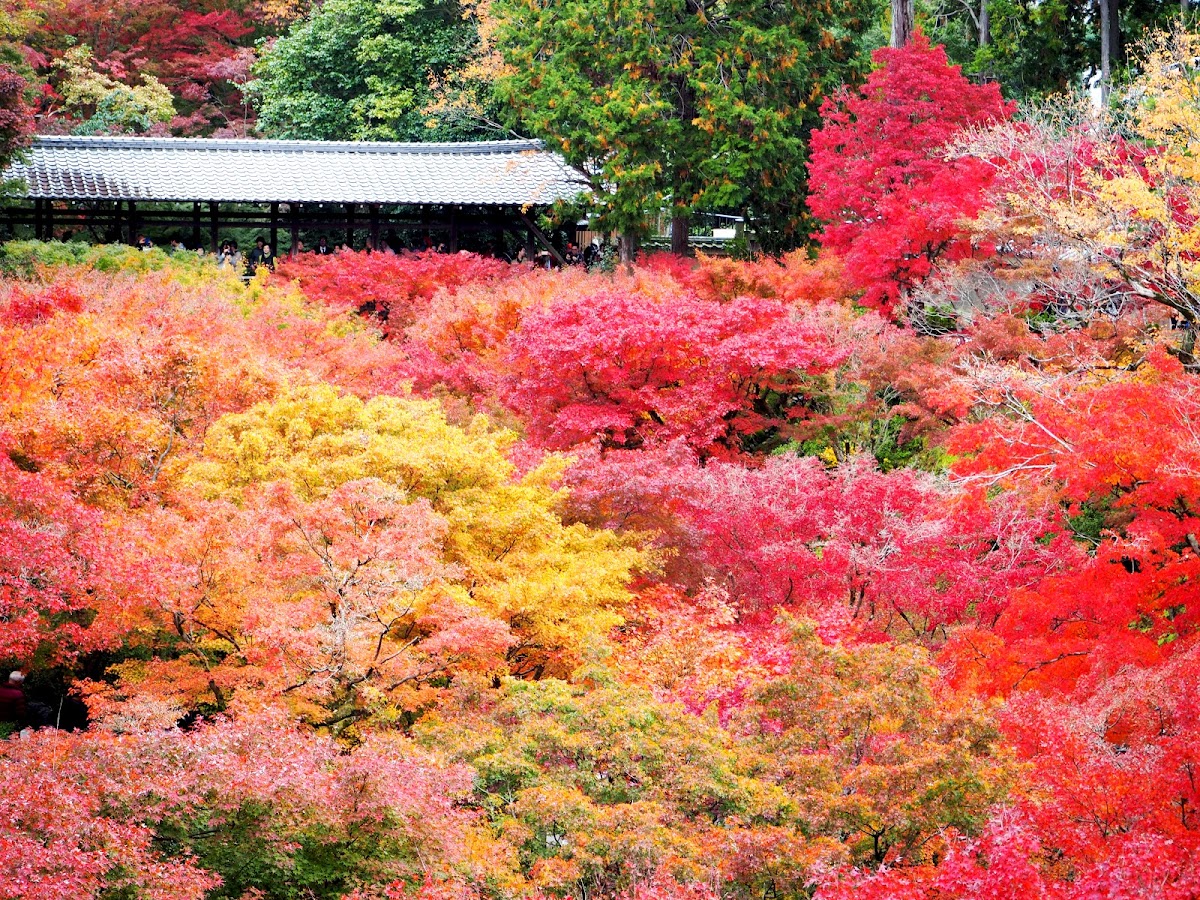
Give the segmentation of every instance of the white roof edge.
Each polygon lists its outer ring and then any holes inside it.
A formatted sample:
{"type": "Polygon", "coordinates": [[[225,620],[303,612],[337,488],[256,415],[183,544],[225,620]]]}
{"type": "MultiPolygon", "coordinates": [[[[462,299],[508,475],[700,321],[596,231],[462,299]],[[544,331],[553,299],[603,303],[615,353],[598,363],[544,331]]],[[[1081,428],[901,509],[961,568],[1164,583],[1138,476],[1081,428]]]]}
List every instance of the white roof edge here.
{"type": "Polygon", "coordinates": [[[38,136],[33,140],[32,149],[123,149],[270,152],[294,152],[460,154],[484,155],[523,152],[547,152],[542,142],[535,140],[505,140],[469,142],[396,142],[295,140],[236,138],[191,138],[124,136],[38,136]]]}

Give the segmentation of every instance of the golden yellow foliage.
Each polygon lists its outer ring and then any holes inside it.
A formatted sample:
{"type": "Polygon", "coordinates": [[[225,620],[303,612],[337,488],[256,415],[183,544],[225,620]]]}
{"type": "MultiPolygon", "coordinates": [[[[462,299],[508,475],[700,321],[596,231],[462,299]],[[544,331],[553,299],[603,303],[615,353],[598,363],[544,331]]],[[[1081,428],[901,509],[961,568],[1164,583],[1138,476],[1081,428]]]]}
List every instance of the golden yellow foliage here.
{"type": "Polygon", "coordinates": [[[555,456],[521,477],[505,454],[516,437],[479,416],[463,429],[449,423],[437,402],[386,396],[363,401],[320,384],[221,418],[208,430],[202,459],[193,463],[182,478],[210,498],[238,499],[243,489],[253,484],[285,480],[305,499],[319,499],[349,481],[372,477],[402,489],[411,497],[427,499],[449,525],[443,549],[444,560],[462,571],[461,583],[472,603],[510,624],[520,643],[509,653],[513,672],[569,671],[583,651],[620,622],[619,609],[630,599],[627,587],[633,573],[652,561],[627,538],[579,524],[565,525],[557,513],[564,496],[552,485],[565,462],[555,456]]]}

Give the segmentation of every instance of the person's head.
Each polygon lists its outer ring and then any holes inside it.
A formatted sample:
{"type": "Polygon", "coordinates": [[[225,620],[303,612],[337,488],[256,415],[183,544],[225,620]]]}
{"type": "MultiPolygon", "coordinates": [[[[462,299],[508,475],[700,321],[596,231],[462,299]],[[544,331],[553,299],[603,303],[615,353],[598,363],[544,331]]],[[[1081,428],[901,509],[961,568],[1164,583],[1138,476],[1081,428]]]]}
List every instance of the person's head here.
{"type": "Polygon", "coordinates": [[[228,253],[232,248],[232,243],[228,240],[224,240],[221,245],[221,252],[228,253]]]}
{"type": "Polygon", "coordinates": [[[265,239],[259,236],[256,240],[256,244],[259,249],[263,248],[265,244],[265,239]]]}
{"type": "Polygon", "coordinates": [[[18,685],[22,684],[25,679],[24,673],[19,670],[14,670],[9,675],[8,680],[10,684],[18,685]]]}
{"type": "Polygon", "coordinates": [[[327,239],[324,237],[320,237],[318,241],[318,246],[324,247],[327,246],[327,239]]]}

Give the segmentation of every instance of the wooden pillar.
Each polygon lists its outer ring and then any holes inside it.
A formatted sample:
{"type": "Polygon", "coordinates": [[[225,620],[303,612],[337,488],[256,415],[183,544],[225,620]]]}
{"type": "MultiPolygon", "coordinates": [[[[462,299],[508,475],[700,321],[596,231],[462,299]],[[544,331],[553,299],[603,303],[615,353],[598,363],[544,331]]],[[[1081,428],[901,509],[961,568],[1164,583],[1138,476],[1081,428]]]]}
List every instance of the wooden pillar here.
{"type": "MultiPolygon", "coordinates": [[[[289,235],[290,239],[289,258],[295,258],[298,252],[299,236],[299,220],[301,205],[297,203],[291,203],[289,206],[289,235]]],[[[276,253],[278,256],[278,248],[276,248],[276,253]]]]}
{"type": "Polygon", "coordinates": [[[279,202],[272,202],[270,205],[270,225],[269,240],[272,253],[277,257],[279,252],[278,242],[279,220],[279,202]]]}
{"type": "Polygon", "coordinates": [[[369,208],[369,230],[370,234],[369,243],[369,249],[377,252],[380,248],[380,208],[378,204],[371,204],[369,208]]]}
{"type": "Polygon", "coordinates": [[[429,210],[427,206],[421,206],[421,218],[423,238],[423,245],[420,250],[428,249],[432,246],[430,230],[430,221],[429,210]]]}
{"type": "Polygon", "coordinates": [[[138,233],[138,218],[135,201],[130,200],[128,204],[129,215],[128,220],[129,230],[128,243],[132,245],[136,244],[138,233]]]}
{"type": "Polygon", "coordinates": [[[355,204],[350,203],[345,204],[346,216],[346,231],[345,244],[352,249],[354,248],[354,222],[355,204]]]}
{"type": "Polygon", "coordinates": [[[199,202],[193,202],[192,235],[192,239],[193,249],[199,249],[201,246],[201,207],[199,202]]]}
{"type": "Polygon", "coordinates": [[[45,231],[45,240],[54,240],[54,209],[53,200],[48,199],[44,201],[45,223],[44,227],[45,231]]]}
{"type": "Polygon", "coordinates": [[[450,208],[449,227],[449,244],[448,248],[450,253],[457,253],[459,236],[458,227],[458,216],[459,208],[456,206],[450,208]]]}
{"type": "Polygon", "coordinates": [[[494,209],[489,212],[489,218],[491,222],[491,228],[492,240],[495,253],[502,258],[506,257],[506,251],[504,239],[505,230],[501,216],[494,209]]]}
{"type": "Polygon", "coordinates": [[[43,201],[40,199],[34,199],[34,238],[41,241],[43,237],[43,201]]]}
{"type": "Polygon", "coordinates": [[[120,243],[123,239],[123,201],[116,201],[113,217],[113,229],[111,233],[115,242],[120,243]]]}
{"type": "Polygon", "coordinates": [[[210,201],[208,205],[209,207],[209,231],[211,250],[214,254],[218,252],[219,242],[219,203],[210,201]]]}
{"type": "Polygon", "coordinates": [[[536,252],[535,241],[531,231],[526,230],[521,232],[527,262],[533,262],[536,252]]]}

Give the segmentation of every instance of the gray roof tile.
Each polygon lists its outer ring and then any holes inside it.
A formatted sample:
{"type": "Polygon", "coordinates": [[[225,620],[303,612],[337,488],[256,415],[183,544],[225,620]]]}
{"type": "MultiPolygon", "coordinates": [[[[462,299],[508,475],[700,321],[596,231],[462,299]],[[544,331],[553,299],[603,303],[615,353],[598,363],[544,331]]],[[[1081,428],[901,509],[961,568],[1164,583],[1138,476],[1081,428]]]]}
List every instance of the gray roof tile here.
{"type": "Polygon", "coordinates": [[[389,204],[540,205],[576,196],[587,188],[581,175],[535,141],[502,141],[471,143],[391,143],[115,137],[40,137],[35,140],[26,162],[14,164],[5,175],[24,180],[30,197],[49,199],[107,199],[159,201],[283,202],[389,204]]]}

